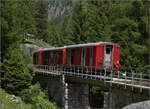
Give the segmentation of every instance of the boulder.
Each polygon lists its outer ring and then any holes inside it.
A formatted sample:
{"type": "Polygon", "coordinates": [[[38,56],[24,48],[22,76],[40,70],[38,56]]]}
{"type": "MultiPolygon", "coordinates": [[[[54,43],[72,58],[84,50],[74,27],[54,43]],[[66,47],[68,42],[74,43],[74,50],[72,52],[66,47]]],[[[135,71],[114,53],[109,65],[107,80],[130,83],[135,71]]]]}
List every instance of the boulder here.
{"type": "Polygon", "coordinates": [[[150,100],[146,101],[137,103],[129,104],[131,105],[126,106],[123,108],[121,109],[150,109],[150,100]]]}

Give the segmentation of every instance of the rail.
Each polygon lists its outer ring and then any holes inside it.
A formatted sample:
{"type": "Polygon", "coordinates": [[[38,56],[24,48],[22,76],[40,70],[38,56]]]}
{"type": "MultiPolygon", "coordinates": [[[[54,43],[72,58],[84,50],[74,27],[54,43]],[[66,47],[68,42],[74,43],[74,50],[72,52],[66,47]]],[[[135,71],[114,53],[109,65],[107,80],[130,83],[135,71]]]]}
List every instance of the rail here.
{"type": "Polygon", "coordinates": [[[38,71],[49,73],[51,74],[62,75],[62,74],[70,76],[75,76],[83,78],[88,78],[96,80],[103,80],[105,84],[105,82],[110,83],[111,86],[113,83],[118,84],[124,85],[126,89],[127,86],[131,86],[133,90],[134,87],[139,88],[141,92],[143,88],[149,89],[149,94],[150,92],[150,71],[145,69],[141,70],[135,69],[120,71],[114,71],[105,69],[103,70],[96,70],[98,69],[102,69],[102,67],[88,66],[70,65],[72,66],[68,65],[64,66],[60,65],[53,66],[43,65],[37,65],[35,66],[38,71]]]}

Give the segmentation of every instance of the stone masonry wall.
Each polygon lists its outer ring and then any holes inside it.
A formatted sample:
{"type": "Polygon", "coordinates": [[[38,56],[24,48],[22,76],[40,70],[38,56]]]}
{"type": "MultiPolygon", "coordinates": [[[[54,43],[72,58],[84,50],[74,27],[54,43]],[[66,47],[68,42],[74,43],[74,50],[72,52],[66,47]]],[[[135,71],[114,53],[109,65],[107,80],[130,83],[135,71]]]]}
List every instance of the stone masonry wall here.
{"type": "Polygon", "coordinates": [[[78,108],[83,109],[88,109],[89,99],[89,86],[86,84],[69,83],[68,84],[68,109],[72,109],[76,108],[80,109],[78,108]]]}

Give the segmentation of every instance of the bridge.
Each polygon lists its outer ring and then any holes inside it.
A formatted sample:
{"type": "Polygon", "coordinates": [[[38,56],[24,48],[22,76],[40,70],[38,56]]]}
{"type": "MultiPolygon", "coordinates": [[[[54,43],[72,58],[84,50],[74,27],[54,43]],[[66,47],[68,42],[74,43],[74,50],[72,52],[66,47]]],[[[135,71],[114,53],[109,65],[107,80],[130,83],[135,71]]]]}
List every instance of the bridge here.
{"type": "Polygon", "coordinates": [[[56,102],[62,104],[61,106],[65,109],[72,109],[77,108],[84,109],[88,109],[89,101],[89,85],[93,85],[101,87],[104,91],[104,97],[103,108],[118,108],[117,105],[120,102],[125,104],[123,105],[127,105],[131,103],[136,102],[142,101],[150,99],[150,72],[149,70],[145,70],[133,69],[121,71],[112,71],[112,69],[108,75],[107,70],[102,71],[92,70],[94,69],[91,65],[90,69],[89,67],[77,66],[65,66],[65,67],[61,65],[52,66],[44,65],[36,65],[35,68],[36,73],[38,80],[45,87],[47,84],[49,91],[50,95],[49,96],[56,102]],[[57,94],[54,93],[57,92],[57,94]]]}

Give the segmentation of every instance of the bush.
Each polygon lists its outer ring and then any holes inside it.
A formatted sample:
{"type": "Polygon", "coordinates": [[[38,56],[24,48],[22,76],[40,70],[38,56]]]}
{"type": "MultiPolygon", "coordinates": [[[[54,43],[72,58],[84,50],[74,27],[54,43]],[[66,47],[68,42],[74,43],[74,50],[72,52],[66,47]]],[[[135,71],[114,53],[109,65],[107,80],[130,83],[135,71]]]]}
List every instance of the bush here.
{"type": "Polygon", "coordinates": [[[12,101],[13,96],[5,92],[4,90],[0,89],[1,95],[1,99],[0,108],[3,109],[32,109],[31,105],[30,104],[26,104],[22,101],[20,101],[22,100],[18,98],[20,97],[15,97],[17,98],[15,99],[19,101],[17,102],[13,100],[12,101]]]}
{"type": "Polygon", "coordinates": [[[29,89],[24,89],[20,94],[22,95],[20,95],[25,102],[28,103],[32,104],[32,109],[58,109],[57,105],[56,104],[51,102],[47,99],[46,95],[41,89],[39,84],[38,83],[34,85],[29,87],[29,89]]]}

